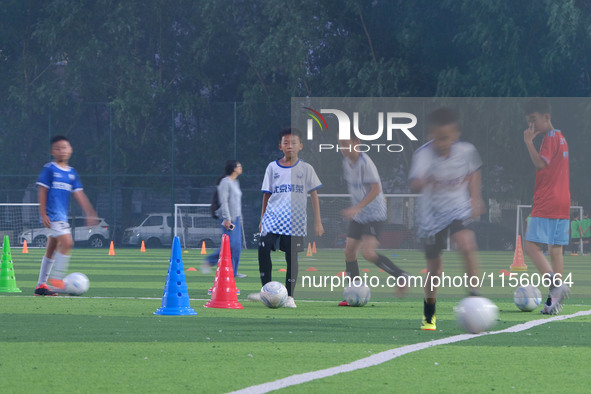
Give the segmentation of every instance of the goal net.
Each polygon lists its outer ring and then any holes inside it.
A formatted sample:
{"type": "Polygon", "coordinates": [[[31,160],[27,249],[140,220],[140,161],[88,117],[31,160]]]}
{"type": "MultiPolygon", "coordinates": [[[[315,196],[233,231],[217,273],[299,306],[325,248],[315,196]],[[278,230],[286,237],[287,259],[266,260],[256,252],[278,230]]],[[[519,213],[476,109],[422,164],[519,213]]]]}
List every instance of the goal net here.
{"type": "Polygon", "coordinates": [[[23,245],[23,241],[27,239],[28,246],[35,246],[33,240],[38,239],[42,234],[43,227],[40,222],[39,217],[38,203],[0,203],[0,241],[4,239],[5,235],[9,237],[10,246],[19,246],[23,245]]]}
{"type": "MultiPolygon", "coordinates": [[[[517,240],[520,235],[523,243],[524,237],[530,215],[532,211],[532,205],[517,205],[515,239],[517,240]]],[[[569,230],[569,237],[570,243],[564,248],[572,253],[583,253],[583,243],[580,238],[578,239],[574,239],[570,237],[571,235],[569,230]]],[[[570,206],[570,217],[572,221],[575,217],[582,218],[583,216],[583,206],[570,206]]]]}
{"type": "MultiPolygon", "coordinates": [[[[222,231],[219,220],[211,216],[210,209],[210,204],[175,204],[174,214],[174,236],[178,236],[183,248],[201,248],[204,242],[207,248],[212,248],[219,247],[221,243],[222,231]]],[[[242,241],[243,247],[246,247],[244,231],[244,227],[241,222],[242,230],[242,241]]]]}
{"type": "MultiPolygon", "coordinates": [[[[421,247],[419,241],[416,237],[416,215],[419,194],[385,194],[387,210],[387,218],[379,238],[381,249],[417,249],[421,247]]],[[[346,194],[319,194],[320,211],[325,234],[321,237],[314,237],[313,220],[308,219],[308,238],[316,243],[318,247],[344,249],[348,226],[348,219],[343,217],[342,211],[351,205],[350,196],[346,194]]],[[[309,203],[308,210],[309,218],[313,217],[311,203],[309,203]]]]}

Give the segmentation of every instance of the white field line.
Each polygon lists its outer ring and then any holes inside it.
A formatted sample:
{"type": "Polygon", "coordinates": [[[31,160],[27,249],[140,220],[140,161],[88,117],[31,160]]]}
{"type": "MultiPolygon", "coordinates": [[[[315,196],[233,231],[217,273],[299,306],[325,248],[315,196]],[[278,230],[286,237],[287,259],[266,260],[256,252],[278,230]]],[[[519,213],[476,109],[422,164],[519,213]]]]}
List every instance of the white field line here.
{"type": "Polygon", "coordinates": [[[514,333],[523,331],[546,323],[568,319],[575,317],[582,316],[591,315],[591,310],[587,310],[568,315],[556,316],[548,318],[531,321],[510,327],[503,330],[480,333],[481,334],[463,334],[431,341],[409,345],[381,352],[368,357],[334,367],[290,376],[270,382],[252,386],[230,393],[231,394],[253,394],[264,393],[339,374],[378,365],[404,355],[410,353],[440,345],[444,345],[467,340],[482,336],[506,333],[514,333]]]}

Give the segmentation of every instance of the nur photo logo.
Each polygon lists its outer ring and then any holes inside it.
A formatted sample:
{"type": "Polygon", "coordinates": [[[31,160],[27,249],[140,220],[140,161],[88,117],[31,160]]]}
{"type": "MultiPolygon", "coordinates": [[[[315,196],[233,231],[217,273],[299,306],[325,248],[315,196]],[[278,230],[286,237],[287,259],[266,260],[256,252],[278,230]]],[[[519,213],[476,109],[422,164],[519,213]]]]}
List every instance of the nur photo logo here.
{"type": "Polygon", "coordinates": [[[402,133],[409,141],[418,141],[417,137],[410,130],[417,125],[417,118],[414,114],[407,112],[376,112],[373,119],[377,119],[377,128],[370,131],[368,125],[360,129],[360,117],[359,112],[352,112],[352,118],[343,110],[331,108],[325,108],[317,110],[310,107],[303,107],[308,116],[306,128],[306,137],[309,141],[314,140],[314,128],[324,132],[329,132],[328,124],[323,114],[329,114],[335,117],[338,124],[335,143],[319,143],[318,152],[329,151],[340,151],[344,149],[352,149],[358,152],[365,152],[374,151],[379,152],[384,151],[392,153],[402,152],[404,148],[402,144],[392,143],[395,133],[402,133]],[[360,143],[345,147],[339,146],[338,141],[350,140],[354,138],[359,139],[360,143]],[[383,139],[384,134],[388,143],[378,143],[378,139],[383,139]]]}

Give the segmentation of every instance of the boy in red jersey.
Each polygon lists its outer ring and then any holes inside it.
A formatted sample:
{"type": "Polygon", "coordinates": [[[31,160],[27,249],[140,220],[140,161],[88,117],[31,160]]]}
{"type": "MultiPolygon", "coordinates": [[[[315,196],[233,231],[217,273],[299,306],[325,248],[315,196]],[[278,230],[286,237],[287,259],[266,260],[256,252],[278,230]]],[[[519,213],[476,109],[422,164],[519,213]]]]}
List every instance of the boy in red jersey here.
{"type": "Polygon", "coordinates": [[[525,236],[525,251],[542,275],[546,278],[552,278],[548,298],[541,314],[558,314],[562,307],[562,301],[568,296],[570,289],[562,282],[563,266],[563,245],[567,245],[569,241],[570,209],[569,166],[568,145],[560,130],[554,129],[551,122],[550,105],[545,98],[537,98],[529,101],[525,106],[525,111],[526,120],[529,126],[524,132],[524,140],[531,159],[536,169],[536,175],[533,206],[531,217],[525,236]],[[535,147],[533,141],[540,134],[544,135],[539,153],[535,147]],[[547,244],[551,263],[548,262],[541,249],[540,244],[547,244]]]}

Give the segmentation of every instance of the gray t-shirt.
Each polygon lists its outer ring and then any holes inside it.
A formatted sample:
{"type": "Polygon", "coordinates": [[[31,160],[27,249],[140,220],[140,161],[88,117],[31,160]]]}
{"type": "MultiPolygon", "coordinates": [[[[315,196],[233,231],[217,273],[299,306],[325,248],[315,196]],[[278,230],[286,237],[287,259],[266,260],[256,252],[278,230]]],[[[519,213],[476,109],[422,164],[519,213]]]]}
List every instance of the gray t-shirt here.
{"type": "MultiPolygon", "coordinates": [[[[376,167],[371,158],[364,153],[362,152],[354,163],[347,158],[343,158],[343,163],[344,178],[347,184],[349,193],[351,197],[351,205],[356,205],[364,199],[371,189],[371,185],[377,183],[381,186],[381,181],[376,167]]],[[[379,195],[361,210],[352,220],[363,224],[371,222],[382,222],[386,220],[387,216],[385,198],[381,190],[379,195]]]]}
{"type": "Polygon", "coordinates": [[[235,221],[237,217],[241,216],[241,200],[242,194],[238,180],[233,180],[227,176],[222,179],[217,187],[218,193],[218,198],[220,203],[220,207],[216,212],[218,217],[226,221],[235,221]]]}
{"type": "Polygon", "coordinates": [[[414,152],[408,180],[421,179],[425,184],[419,199],[419,208],[418,219],[419,223],[418,236],[424,238],[433,236],[450,225],[452,221],[466,219],[472,216],[471,200],[468,188],[468,177],[480,169],[482,161],[475,147],[470,142],[458,141],[452,145],[449,157],[441,157],[433,147],[432,142],[428,142],[414,152]]]}

